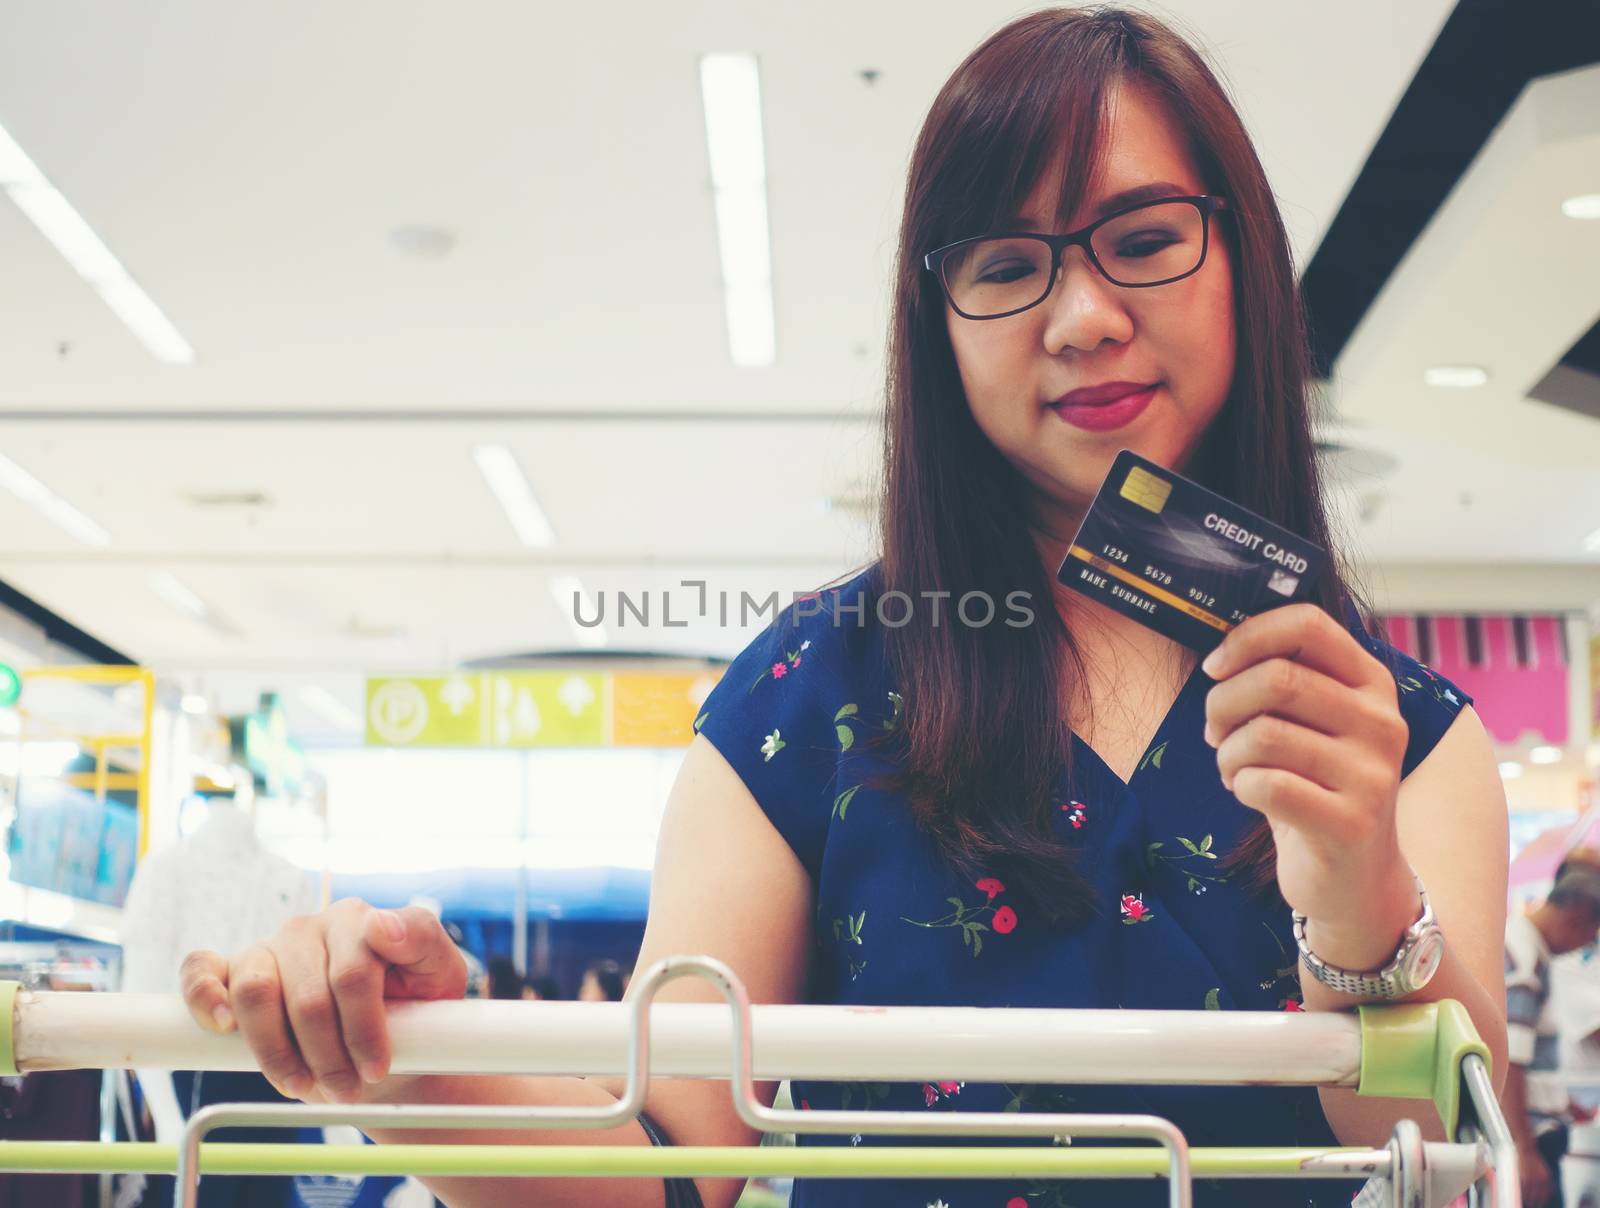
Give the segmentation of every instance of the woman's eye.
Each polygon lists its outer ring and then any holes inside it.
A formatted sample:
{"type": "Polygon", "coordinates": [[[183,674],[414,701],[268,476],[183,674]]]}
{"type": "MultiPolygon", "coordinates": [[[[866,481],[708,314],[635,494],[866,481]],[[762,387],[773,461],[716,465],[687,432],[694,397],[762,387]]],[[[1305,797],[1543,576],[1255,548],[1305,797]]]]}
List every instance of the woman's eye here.
{"type": "Polygon", "coordinates": [[[1117,256],[1129,258],[1141,258],[1156,254],[1179,242],[1178,238],[1170,235],[1154,233],[1125,238],[1117,244],[1117,256]]]}
{"type": "Polygon", "coordinates": [[[1019,262],[989,266],[977,279],[983,283],[1006,284],[1019,280],[1034,271],[1034,265],[1019,262]]]}

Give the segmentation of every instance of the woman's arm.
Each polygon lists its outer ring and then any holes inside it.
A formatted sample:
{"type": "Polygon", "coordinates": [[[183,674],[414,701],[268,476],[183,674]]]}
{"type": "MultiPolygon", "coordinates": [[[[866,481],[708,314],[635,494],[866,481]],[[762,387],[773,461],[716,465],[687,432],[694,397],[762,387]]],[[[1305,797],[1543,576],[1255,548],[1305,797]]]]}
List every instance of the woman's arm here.
{"type": "MultiPolygon", "coordinates": [[[[1495,1078],[1503,1083],[1506,1051],[1502,948],[1508,856],[1505,800],[1489,742],[1475,714],[1464,708],[1430,752],[1401,783],[1409,736],[1392,672],[1327,613],[1311,605],[1289,605],[1252,617],[1233,630],[1202,666],[1218,682],[1208,695],[1206,738],[1215,746],[1223,782],[1239,801],[1266,816],[1276,845],[1278,886],[1289,905],[1307,918],[1307,943],[1328,964],[1362,972],[1386,965],[1421,908],[1410,868],[1422,877],[1446,937],[1447,953],[1437,974],[1415,999],[1457,998],[1467,1008],[1493,1057],[1495,1078]]],[[[1349,1090],[1322,1093],[1330,1124],[1343,1142],[1382,1144],[1395,1120],[1410,1114],[1426,1127],[1432,1114],[1414,1104],[1357,1099],[1349,1090]]],[[[1347,1009],[1359,1002],[1301,974],[1305,1003],[1311,1009],[1347,1009]]]]}
{"type": "MultiPolygon", "coordinates": [[[[1506,804],[1489,739],[1477,714],[1469,707],[1463,709],[1434,749],[1400,786],[1397,819],[1401,851],[1425,885],[1446,940],[1444,961],[1429,984],[1406,1001],[1458,1000],[1466,1007],[1491,1053],[1496,1091],[1503,1086],[1507,1071],[1503,947],[1508,860],[1506,804]]],[[[1360,970],[1381,966],[1392,954],[1404,929],[1416,919],[1419,905],[1409,871],[1403,865],[1395,870],[1392,892],[1385,901],[1372,901],[1369,919],[1353,914],[1340,932],[1310,923],[1306,939],[1319,957],[1341,967],[1360,970]]],[[[1430,1139],[1446,1139],[1432,1106],[1415,1102],[1358,1097],[1351,1089],[1323,1089],[1322,1108],[1342,1144],[1384,1144],[1398,1119],[1414,1117],[1430,1139]]],[[[1301,982],[1308,1010],[1344,1010],[1362,1001],[1326,987],[1302,968],[1301,982]]]]}
{"type": "MultiPolygon", "coordinates": [[[[309,1101],[326,1101],[308,1074],[342,1101],[605,1107],[620,1098],[623,1080],[513,1076],[390,1077],[365,1085],[355,1071],[365,1064],[385,1073],[390,1058],[383,999],[399,997],[459,997],[465,978],[460,956],[431,915],[411,910],[394,939],[385,936],[386,913],[347,899],[316,916],[295,920],[269,942],[231,960],[210,952],[192,953],[184,964],[185,995],[196,1021],[212,1031],[240,1027],[263,1071],[284,1091],[309,1101]]],[[[640,968],[673,954],[708,954],[729,964],[756,1003],[796,1002],[803,986],[810,943],[811,887],[809,875],[733,769],[707,738],[695,737],[670,793],[659,840],[640,968]]],[[[439,1178],[423,1180],[450,1208],[496,1208],[513,1203],[550,1208],[656,1208],[663,1203],[663,1182],[649,1178],[532,1179],[439,1178]]],[[[757,1138],[736,1114],[726,1080],[652,1080],[645,1108],[674,1143],[700,1145],[750,1144],[757,1138]]],[[[373,1130],[380,1143],[555,1144],[648,1145],[640,1124],[609,1130],[373,1130]]],[[[656,1001],[722,1001],[714,986],[688,977],[665,985],[656,1001]]],[[[696,1180],[706,1208],[729,1208],[739,1196],[743,1179],[696,1180]]],[[[756,1089],[769,1104],[775,1087],[767,1082],[756,1089]]]]}

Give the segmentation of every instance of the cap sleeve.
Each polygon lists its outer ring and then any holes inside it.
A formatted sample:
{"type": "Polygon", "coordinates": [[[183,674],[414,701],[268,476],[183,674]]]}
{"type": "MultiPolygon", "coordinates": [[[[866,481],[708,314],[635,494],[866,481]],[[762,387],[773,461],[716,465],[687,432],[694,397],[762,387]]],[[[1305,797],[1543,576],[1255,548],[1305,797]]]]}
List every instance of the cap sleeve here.
{"type": "Polygon", "coordinates": [[[841,744],[835,714],[848,702],[842,660],[846,647],[828,611],[806,616],[804,607],[790,606],[731,662],[698,713],[693,728],[719,751],[814,878],[819,877],[841,744]]]}
{"type": "Polygon", "coordinates": [[[1402,778],[1409,775],[1430,753],[1464,707],[1472,703],[1473,698],[1453,682],[1390,644],[1370,634],[1358,615],[1346,604],[1346,621],[1352,632],[1372,654],[1388,667],[1396,682],[1400,711],[1409,728],[1408,743],[1402,766],[1402,778]]]}

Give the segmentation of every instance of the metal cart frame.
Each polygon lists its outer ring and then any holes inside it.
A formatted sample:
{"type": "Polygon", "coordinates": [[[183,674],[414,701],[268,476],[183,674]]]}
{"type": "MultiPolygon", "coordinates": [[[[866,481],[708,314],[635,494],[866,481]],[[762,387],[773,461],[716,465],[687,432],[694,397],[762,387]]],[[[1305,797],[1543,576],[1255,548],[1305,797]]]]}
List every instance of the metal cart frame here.
{"type": "MultiPolygon", "coordinates": [[[[391,1005],[393,1073],[509,1072],[627,1076],[626,1090],[615,1106],[595,1109],[402,1105],[212,1105],[189,1119],[182,1144],[0,1141],[0,1170],[47,1172],[130,1171],[177,1174],[179,1206],[195,1208],[200,1174],[378,1174],[430,1176],[774,1176],[877,1178],[1166,1178],[1171,1208],[1189,1208],[1193,1178],[1381,1179],[1391,1208],[1443,1208],[1465,1192],[1471,1203],[1520,1208],[1516,1149],[1493,1092],[1487,1053],[1464,1008],[1452,1001],[1359,1009],[1355,1014],[806,1006],[755,1006],[728,966],[707,956],[681,956],[658,962],[635,979],[635,995],[625,1004],[442,1002],[391,1005]],[[1417,1123],[1404,1119],[1384,1148],[1192,1148],[1174,1124],[1157,1116],[1015,1112],[796,1111],[768,1108],[755,1096],[755,1079],[926,1081],[931,1075],[973,1081],[1351,1086],[1361,1095],[1432,1099],[1450,1142],[1426,1142],[1417,1123]],[[1122,1138],[1156,1143],[1123,1147],[1014,1146],[726,1147],[229,1144],[203,1141],[216,1127],[346,1125],[367,1129],[603,1129],[627,1124],[643,1109],[651,1076],[727,1078],[740,1119],[763,1133],[979,1137],[1122,1138]],[[662,985],[689,975],[716,985],[727,1005],[653,1002],[662,985]]],[[[64,1068],[255,1069],[242,1038],[202,1032],[176,996],[28,992],[0,983],[0,1074],[64,1068]]]]}

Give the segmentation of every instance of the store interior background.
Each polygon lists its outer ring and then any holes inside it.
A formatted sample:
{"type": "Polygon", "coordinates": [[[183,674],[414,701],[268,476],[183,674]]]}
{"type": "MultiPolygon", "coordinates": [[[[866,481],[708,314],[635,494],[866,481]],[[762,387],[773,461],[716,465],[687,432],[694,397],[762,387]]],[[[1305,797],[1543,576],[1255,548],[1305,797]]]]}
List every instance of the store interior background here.
{"type": "MultiPolygon", "coordinates": [[[[763,622],[739,601],[811,591],[871,557],[887,296],[905,160],[932,93],[965,52],[1020,9],[1007,3],[782,6],[717,3],[584,9],[499,2],[139,6],[7,0],[0,7],[0,191],[0,661],[23,674],[20,702],[0,710],[0,798],[11,826],[0,889],[5,940],[116,943],[128,861],[103,860],[147,765],[144,840],[155,850],[196,825],[203,797],[236,796],[264,844],[309,870],[329,896],[436,900],[478,951],[573,985],[587,958],[631,959],[642,925],[655,832],[700,699],[763,622]],[[39,677],[41,668],[130,664],[155,674],[150,744],[107,751],[104,781],[88,736],[137,732],[145,689],[39,677]],[[760,106],[708,121],[703,54],[753,53],[760,106]],[[482,724],[444,739],[381,690],[408,681],[435,714],[465,684],[482,724]],[[79,270],[29,215],[71,242],[74,212],[115,260],[79,270]],[[714,171],[707,144],[755,132],[761,155],[714,171]],[[554,722],[557,710],[612,710],[580,739],[554,722]],[[573,591],[606,612],[603,632],[572,623],[573,591]],[[558,672],[548,696],[506,673],[558,672]],[[649,624],[617,611],[619,593],[650,604],[649,624]]],[[[1436,666],[1476,694],[1500,749],[1523,893],[1537,893],[1564,841],[1589,823],[1600,744],[1600,68],[1563,41],[1439,0],[1278,4],[1193,0],[1156,7],[1213,48],[1262,152],[1301,264],[1325,369],[1318,424],[1338,516],[1374,602],[1436,666]]]]}

